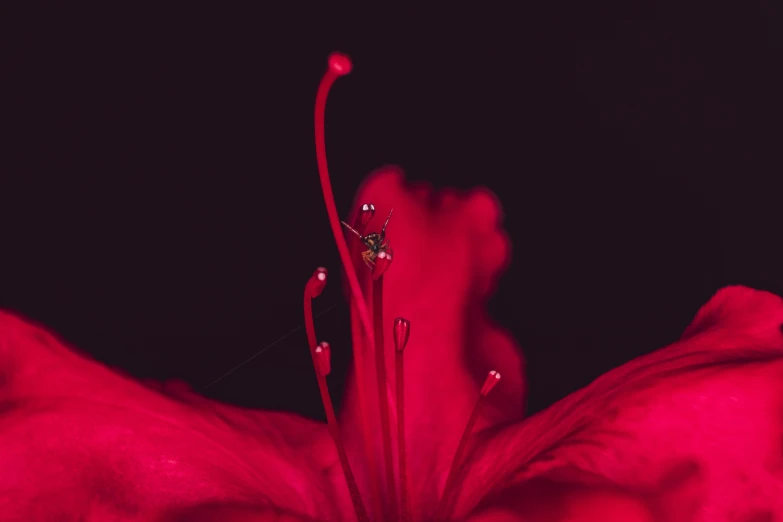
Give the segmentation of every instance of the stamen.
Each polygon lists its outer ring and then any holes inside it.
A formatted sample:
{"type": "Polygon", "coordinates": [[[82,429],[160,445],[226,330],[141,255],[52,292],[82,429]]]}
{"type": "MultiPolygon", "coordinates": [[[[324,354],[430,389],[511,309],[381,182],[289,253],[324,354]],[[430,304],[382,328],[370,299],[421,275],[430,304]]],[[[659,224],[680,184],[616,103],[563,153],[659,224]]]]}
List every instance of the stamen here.
{"type": "MultiPolygon", "coordinates": [[[[373,507],[377,520],[382,520],[384,516],[381,495],[381,476],[377,471],[377,467],[382,464],[377,462],[369,442],[369,437],[365,435],[365,450],[366,464],[370,480],[371,496],[373,507]]],[[[366,338],[359,323],[358,310],[356,302],[351,300],[351,327],[352,337],[355,341],[354,352],[366,349],[366,338]]],[[[364,246],[356,235],[351,235],[350,249],[352,260],[361,261],[360,253],[364,246]]],[[[366,273],[362,273],[363,295],[368,295],[372,287],[364,285],[370,280],[366,273]]],[[[362,214],[356,216],[353,225],[359,230],[362,226],[362,214]]],[[[369,415],[363,415],[365,434],[371,433],[366,422],[370,419],[369,415]]],[[[364,374],[360,377],[355,369],[357,376],[357,386],[364,386],[364,374]]],[[[365,204],[368,211],[374,213],[374,206],[365,204]]],[[[363,408],[370,407],[365,403],[361,403],[363,408]]]]}
{"type": "Polygon", "coordinates": [[[393,462],[389,401],[386,394],[387,384],[387,376],[385,360],[383,316],[383,278],[374,278],[373,289],[373,312],[375,331],[375,358],[381,429],[388,498],[387,506],[389,513],[390,520],[396,521],[398,511],[393,462]]]}
{"type": "Polygon", "coordinates": [[[405,435],[404,412],[404,364],[403,355],[410,333],[410,322],[399,316],[394,322],[395,362],[397,412],[399,476],[400,485],[401,513],[403,522],[412,522],[412,513],[407,472],[406,445],[405,435]]]}
{"type": "MultiPolygon", "coordinates": [[[[349,73],[352,67],[350,59],[345,55],[334,52],[329,58],[329,65],[322,79],[317,92],[314,112],[316,155],[323,195],[331,227],[352,295],[352,305],[359,317],[364,333],[364,338],[370,347],[375,345],[374,334],[367,305],[360,286],[341,227],[340,221],[336,207],[328,170],[325,141],[325,112],[326,102],[330,88],[338,77],[349,73]]],[[[364,354],[362,349],[358,346],[353,349],[355,376],[357,383],[356,390],[359,406],[365,455],[371,478],[371,486],[375,489],[374,479],[378,478],[374,472],[373,465],[372,444],[370,438],[369,415],[369,405],[365,396],[364,365],[364,354]]],[[[377,495],[374,495],[376,510],[380,510],[380,503],[377,495]]]]}
{"type": "Polygon", "coordinates": [[[324,342],[317,346],[312,310],[312,299],[318,296],[323,290],[326,280],[326,269],[319,268],[313,274],[306,285],[304,295],[304,311],[306,330],[321,397],[327,418],[328,429],[333,439],[356,513],[357,519],[361,522],[370,522],[366,511],[341,438],[334,410],[325,377],[329,372],[330,364],[328,364],[330,351],[328,344],[324,342]]]}
{"type": "Polygon", "coordinates": [[[316,359],[318,366],[318,371],[324,376],[328,376],[331,371],[331,351],[329,343],[321,341],[315,349],[316,359]]]}
{"type": "Polygon", "coordinates": [[[501,376],[498,372],[493,370],[489,372],[461,438],[454,456],[435,519],[438,521],[444,521],[449,520],[457,499],[456,496],[457,491],[456,480],[461,467],[467,444],[477,420],[483,400],[499,381],[501,376]]]}

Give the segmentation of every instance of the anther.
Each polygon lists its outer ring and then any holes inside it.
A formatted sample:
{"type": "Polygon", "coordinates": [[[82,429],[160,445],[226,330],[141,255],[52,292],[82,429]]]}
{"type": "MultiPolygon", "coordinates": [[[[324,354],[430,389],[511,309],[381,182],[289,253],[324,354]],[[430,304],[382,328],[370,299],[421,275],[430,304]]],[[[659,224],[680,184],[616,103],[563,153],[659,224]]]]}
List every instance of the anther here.
{"type": "Polygon", "coordinates": [[[494,370],[489,372],[480,392],[481,396],[486,396],[496,385],[499,381],[501,377],[500,373],[494,370]]]}
{"type": "Polygon", "coordinates": [[[375,208],[373,204],[369,203],[362,204],[361,210],[356,220],[356,224],[359,232],[364,233],[365,230],[370,221],[373,217],[375,212],[375,208]]]}
{"type": "Polygon", "coordinates": [[[320,342],[316,348],[315,347],[316,360],[318,364],[318,369],[322,376],[328,376],[331,370],[330,360],[331,358],[331,351],[329,343],[325,342],[320,342]]]}
{"type": "Polygon", "coordinates": [[[380,251],[376,257],[375,262],[373,266],[372,275],[373,280],[376,281],[381,278],[391,265],[393,258],[393,251],[389,248],[381,252],[380,251]]]}
{"type": "Polygon", "coordinates": [[[314,299],[321,295],[326,285],[328,271],[324,268],[319,266],[314,272],[309,282],[310,297],[314,299]]]}
{"type": "Polygon", "coordinates": [[[410,322],[402,317],[399,317],[394,320],[394,337],[395,347],[397,351],[403,351],[407,344],[410,333],[410,322]]]}

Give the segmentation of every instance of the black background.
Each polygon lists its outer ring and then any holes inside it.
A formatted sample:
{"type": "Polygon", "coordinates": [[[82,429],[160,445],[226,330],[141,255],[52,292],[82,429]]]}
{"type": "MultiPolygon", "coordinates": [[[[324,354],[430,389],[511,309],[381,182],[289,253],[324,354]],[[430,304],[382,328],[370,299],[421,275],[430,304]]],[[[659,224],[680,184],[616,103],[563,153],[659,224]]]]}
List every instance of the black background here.
{"type": "MultiPolygon", "coordinates": [[[[328,152],[338,208],[345,215],[362,178],[382,164],[400,164],[409,178],[462,189],[484,184],[500,196],[514,247],[513,262],[491,304],[492,313],[521,342],[528,360],[531,411],[540,410],[611,368],[676,339],[698,309],[721,285],[741,283],[783,294],[780,126],[781,16],[771,6],[736,2],[734,7],[629,8],[620,6],[518,5],[506,11],[405,11],[391,3],[380,13],[301,10],[295,13],[223,7],[113,11],[66,7],[7,17],[2,41],[12,60],[3,70],[2,235],[0,258],[0,304],[45,324],[98,359],[143,378],[183,378],[199,389],[302,324],[301,289],[315,266],[340,267],[320,192],[314,154],[312,112],[315,93],[329,52],[340,49],[353,57],[354,72],[335,86],[327,110],[328,152]]],[[[323,416],[302,328],[208,389],[208,395],[233,403],[323,416]]],[[[349,313],[335,278],[316,304],[318,336],[333,343],[335,369],[329,382],[338,401],[349,358],[349,313]]]]}

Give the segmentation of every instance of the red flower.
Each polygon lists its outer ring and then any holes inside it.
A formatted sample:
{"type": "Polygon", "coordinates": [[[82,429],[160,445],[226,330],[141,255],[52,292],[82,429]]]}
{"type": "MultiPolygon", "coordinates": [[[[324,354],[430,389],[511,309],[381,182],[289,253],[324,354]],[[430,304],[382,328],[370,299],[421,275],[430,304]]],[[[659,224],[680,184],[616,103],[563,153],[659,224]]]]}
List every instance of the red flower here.
{"type": "MultiPolygon", "coordinates": [[[[8,314],[0,314],[0,519],[9,521],[210,520],[350,520],[358,518],[432,520],[441,518],[483,521],[771,521],[783,517],[783,301],[774,295],[737,286],[722,290],[702,309],[679,342],[618,368],[544,412],[523,421],[523,362],[515,342],[487,318],[484,306],[509,258],[509,244],[499,225],[499,206],[486,191],[436,193],[426,186],[406,186],[399,172],[388,168],[373,176],[359,192],[358,204],[373,202],[379,213],[358,206],[349,223],[360,235],[380,230],[392,205],[395,211],[387,229],[394,262],[375,258],[375,279],[361,261],[360,252],[371,248],[349,233],[354,260],[347,271],[353,292],[355,369],[338,423],[325,385],[330,350],[345,349],[317,343],[307,308],[326,283],[326,272],[318,269],[307,283],[304,298],[310,346],[329,421],[328,426],[293,415],[243,410],[204,399],[177,382],[153,387],[132,381],[69,349],[43,329],[8,314]]],[[[344,241],[325,176],[329,213],[339,242],[344,241]]],[[[335,61],[323,84],[328,88],[336,73],[350,70],[349,61],[335,61]]],[[[318,126],[320,167],[326,172],[321,130],[318,126]]],[[[316,114],[322,114],[325,92],[321,90],[316,114]]]]}

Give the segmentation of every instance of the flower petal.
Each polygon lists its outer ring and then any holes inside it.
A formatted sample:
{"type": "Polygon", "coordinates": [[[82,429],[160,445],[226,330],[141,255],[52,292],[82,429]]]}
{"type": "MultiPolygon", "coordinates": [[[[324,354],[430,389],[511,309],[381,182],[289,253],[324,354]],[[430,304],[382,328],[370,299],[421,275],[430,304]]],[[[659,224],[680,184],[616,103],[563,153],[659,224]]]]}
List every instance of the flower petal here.
{"type": "Polygon", "coordinates": [[[0,463],[0,511],[6,521],[60,520],[63,513],[80,520],[149,520],[166,510],[213,502],[243,503],[281,510],[304,518],[325,515],[339,518],[342,509],[353,510],[332,444],[323,425],[288,414],[246,411],[201,398],[180,384],[145,387],[67,348],[45,330],[0,311],[0,463]]]}
{"type": "MultiPolygon", "coordinates": [[[[384,277],[384,314],[386,358],[390,382],[394,382],[393,320],[400,315],[411,322],[410,340],[405,350],[405,408],[408,455],[416,503],[435,502],[442,487],[458,442],[489,370],[499,370],[504,379],[490,396],[480,426],[519,419],[523,414],[524,386],[522,353],[512,338],[489,319],[485,306],[510,258],[510,244],[500,225],[501,211],[496,198],[486,190],[476,190],[466,193],[451,191],[436,192],[428,185],[408,185],[397,168],[384,168],[373,174],[359,190],[350,224],[364,203],[372,203],[377,211],[365,232],[379,232],[390,211],[395,210],[387,227],[387,237],[394,252],[394,260],[384,277]]],[[[352,380],[347,388],[345,413],[349,419],[357,412],[352,380]]],[[[368,354],[365,375],[374,383],[373,358],[368,354]]],[[[367,276],[368,270],[360,261],[356,267],[360,275],[367,276]]],[[[376,394],[371,391],[367,395],[377,404],[376,394]]]]}
{"type": "MultiPolygon", "coordinates": [[[[457,511],[465,515],[487,494],[508,498],[525,498],[519,493],[534,479],[552,481],[562,499],[572,498],[577,488],[620,488],[643,501],[661,520],[698,522],[740,520],[771,520],[773,514],[783,518],[783,300],[771,294],[742,287],[723,288],[700,312],[679,342],[613,370],[544,412],[514,426],[478,438],[483,442],[473,447],[457,511]]],[[[546,498],[534,495],[528,498],[530,510],[546,498]]]]}

